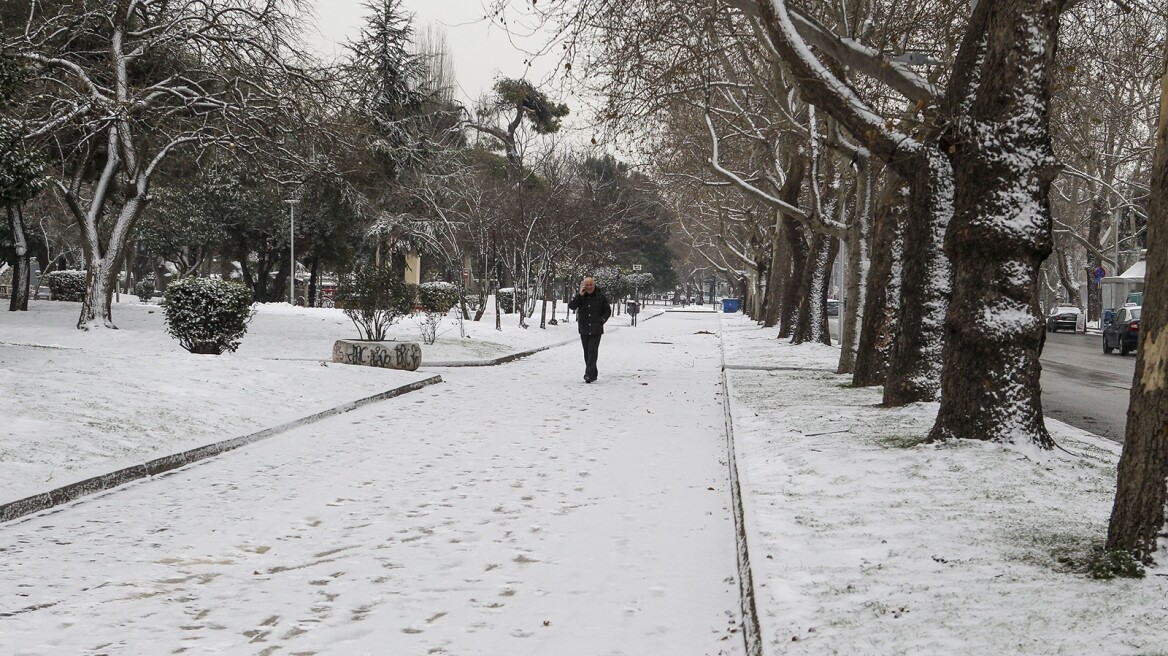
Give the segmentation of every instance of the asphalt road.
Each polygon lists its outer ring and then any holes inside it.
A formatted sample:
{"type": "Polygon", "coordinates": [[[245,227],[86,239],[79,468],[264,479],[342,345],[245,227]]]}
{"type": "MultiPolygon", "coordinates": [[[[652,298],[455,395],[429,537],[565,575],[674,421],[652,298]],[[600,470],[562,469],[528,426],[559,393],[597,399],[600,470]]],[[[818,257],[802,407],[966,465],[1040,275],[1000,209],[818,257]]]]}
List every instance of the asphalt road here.
{"type": "MultiPolygon", "coordinates": [[[[1123,442],[1131,384],[1134,376],[1135,354],[1120,357],[1118,350],[1109,355],[1102,354],[1102,335],[1088,334],[1048,333],[1041,360],[1042,366],[1043,409],[1045,414],[1071,425],[1119,442],[1123,442]]],[[[838,318],[831,317],[829,323],[833,338],[838,340],[838,318]]]]}
{"type": "Polygon", "coordinates": [[[1101,335],[1070,334],[1061,332],[1048,334],[1041,360],[1042,366],[1043,409],[1046,415],[1119,442],[1123,442],[1131,386],[1134,375],[1136,355],[1120,356],[1117,350],[1110,355],[1103,354],[1101,335]]]}

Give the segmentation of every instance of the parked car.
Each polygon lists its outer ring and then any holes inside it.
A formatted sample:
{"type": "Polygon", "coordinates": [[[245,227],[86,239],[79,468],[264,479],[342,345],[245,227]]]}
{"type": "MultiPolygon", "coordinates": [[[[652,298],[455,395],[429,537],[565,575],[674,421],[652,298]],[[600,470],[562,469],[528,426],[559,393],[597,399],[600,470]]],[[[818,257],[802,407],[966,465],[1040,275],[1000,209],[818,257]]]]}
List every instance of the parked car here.
{"type": "Polygon", "coordinates": [[[1051,310],[1046,322],[1046,328],[1048,332],[1058,332],[1059,329],[1068,330],[1072,332],[1076,332],[1081,311],[1078,307],[1070,306],[1056,306],[1051,310]]]}
{"type": "Polygon", "coordinates": [[[1118,347],[1121,355],[1126,355],[1136,349],[1139,332],[1139,323],[1142,306],[1122,307],[1117,313],[1113,321],[1105,326],[1103,332],[1103,352],[1108,354],[1118,347]]]}

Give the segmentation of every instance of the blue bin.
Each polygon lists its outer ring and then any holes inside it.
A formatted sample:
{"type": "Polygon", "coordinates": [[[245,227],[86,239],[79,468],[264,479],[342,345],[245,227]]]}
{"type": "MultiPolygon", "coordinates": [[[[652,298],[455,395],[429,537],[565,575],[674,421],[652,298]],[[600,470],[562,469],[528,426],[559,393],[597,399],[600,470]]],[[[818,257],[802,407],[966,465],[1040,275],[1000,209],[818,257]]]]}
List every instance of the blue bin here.
{"type": "Polygon", "coordinates": [[[1111,323],[1117,313],[1114,309],[1108,309],[1104,311],[1103,322],[1104,326],[1111,323]]]}
{"type": "Polygon", "coordinates": [[[739,299],[735,298],[724,298],[722,301],[723,313],[734,313],[738,311],[739,307],[739,299]]]}

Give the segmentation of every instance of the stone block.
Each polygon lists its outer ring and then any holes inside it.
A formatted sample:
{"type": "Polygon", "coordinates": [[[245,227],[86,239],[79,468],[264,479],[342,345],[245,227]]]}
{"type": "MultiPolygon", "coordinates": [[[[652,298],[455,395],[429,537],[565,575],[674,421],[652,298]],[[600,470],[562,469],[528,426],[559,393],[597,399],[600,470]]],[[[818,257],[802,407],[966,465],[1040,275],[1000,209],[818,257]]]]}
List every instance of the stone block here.
{"type": "Polygon", "coordinates": [[[420,344],[412,342],[380,342],[356,340],[337,340],[334,345],[332,361],[337,363],[354,364],[412,371],[416,370],[421,365],[422,353],[420,344]]]}

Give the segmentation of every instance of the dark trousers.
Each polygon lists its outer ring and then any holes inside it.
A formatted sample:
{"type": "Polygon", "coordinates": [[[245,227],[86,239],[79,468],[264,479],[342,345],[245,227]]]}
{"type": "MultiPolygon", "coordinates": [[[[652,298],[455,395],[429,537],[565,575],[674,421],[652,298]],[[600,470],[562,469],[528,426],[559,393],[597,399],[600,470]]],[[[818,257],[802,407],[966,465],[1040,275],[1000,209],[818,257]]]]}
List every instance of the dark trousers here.
{"type": "Polygon", "coordinates": [[[597,334],[593,335],[580,335],[584,354],[585,368],[585,377],[596,379],[598,375],[597,364],[598,350],[602,335],[597,334]]]}

